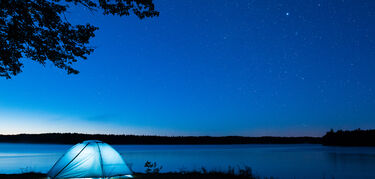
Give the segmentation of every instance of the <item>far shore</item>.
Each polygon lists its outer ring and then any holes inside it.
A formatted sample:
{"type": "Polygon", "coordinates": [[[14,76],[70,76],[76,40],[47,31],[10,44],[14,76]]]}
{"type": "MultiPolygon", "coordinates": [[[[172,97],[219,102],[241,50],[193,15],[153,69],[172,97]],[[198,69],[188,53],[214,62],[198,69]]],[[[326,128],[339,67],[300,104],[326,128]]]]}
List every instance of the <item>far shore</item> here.
{"type": "Polygon", "coordinates": [[[7,143],[27,143],[50,144],[75,144],[87,140],[100,140],[110,144],[145,144],[149,145],[158,144],[170,144],[174,145],[185,144],[189,145],[202,144],[307,144],[320,144],[322,137],[274,137],[270,136],[258,137],[230,136],[217,137],[207,136],[161,136],[139,135],[118,135],[96,134],[65,133],[46,133],[44,134],[29,134],[7,135],[0,135],[0,142],[7,143]]]}
{"type": "Polygon", "coordinates": [[[4,135],[0,135],[0,143],[25,143],[48,144],[75,144],[87,140],[100,140],[113,145],[117,144],[154,145],[205,145],[236,144],[320,144],[328,146],[375,146],[375,130],[365,130],[357,129],[350,131],[345,131],[341,130],[335,131],[331,130],[321,137],[282,137],[272,136],[256,137],[234,136],[224,136],[220,137],[204,136],[169,136],[135,135],[125,135],[103,134],[91,134],[69,133],[55,133],[33,134],[4,135]]]}

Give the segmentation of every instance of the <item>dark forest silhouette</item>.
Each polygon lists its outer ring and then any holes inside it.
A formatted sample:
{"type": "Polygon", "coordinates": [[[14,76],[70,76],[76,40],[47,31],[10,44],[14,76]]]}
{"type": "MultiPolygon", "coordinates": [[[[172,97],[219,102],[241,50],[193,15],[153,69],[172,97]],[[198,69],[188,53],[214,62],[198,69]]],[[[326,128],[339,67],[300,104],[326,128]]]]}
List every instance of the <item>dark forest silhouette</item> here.
{"type": "Polygon", "coordinates": [[[353,131],[345,130],[346,131],[340,130],[336,131],[336,132],[332,130],[326,133],[326,134],[322,139],[322,144],[325,145],[347,146],[375,146],[375,130],[364,130],[359,129],[355,130],[351,130],[353,131]]]}
{"type": "Polygon", "coordinates": [[[34,134],[3,135],[0,135],[0,142],[15,143],[34,143],[57,144],[75,144],[87,140],[101,140],[111,144],[305,144],[321,144],[329,146],[375,146],[375,130],[365,130],[355,129],[357,130],[347,131],[339,130],[335,132],[332,130],[328,132],[322,137],[275,137],[271,136],[257,137],[229,136],[218,137],[204,136],[162,136],[140,135],[124,135],[102,134],[91,134],[69,133],[56,133],[34,134]]]}
{"type": "Polygon", "coordinates": [[[193,136],[175,136],[171,137],[167,136],[153,136],[131,135],[114,135],[92,134],[64,133],[48,133],[46,134],[30,134],[8,135],[0,135],[0,142],[19,143],[40,143],[63,144],[75,144],[86,140],[90,140],[94,139],[103,141],[110,144],[289,144],[312,143],[320,143],[321,138],[317,137],[252,137],[230,136],[220,137],[198,136],[197,137],[193,136]]]}
{"type": "Polygon", "coordinates": [[[133,14],[137,16],[141,19],[148,17],[158,16],[159,12],[155,10],[153,0],[118,0],[114,1],[100,0],[95,1],[91,0],[0,0],[0,77],[4,77],[8,79],[16,75],[22,71],[23,64],[20,60],[24,58],[33,60],[43,65],[48,61],[52,62],[55,66],[66,71],[69,74],[76,74],[80,72],[73,68],[72,64],[80,59],[86,59],[95,49],[89,46],[89,40],[96,35],[94,32],[99,28],[90,24],[80,25],[71,25],[64,15],[70,5],[81,5],[82,8],[86,8],[92,11],[101,10],[104,15],[111,15],[126,16],[133,14]]]}

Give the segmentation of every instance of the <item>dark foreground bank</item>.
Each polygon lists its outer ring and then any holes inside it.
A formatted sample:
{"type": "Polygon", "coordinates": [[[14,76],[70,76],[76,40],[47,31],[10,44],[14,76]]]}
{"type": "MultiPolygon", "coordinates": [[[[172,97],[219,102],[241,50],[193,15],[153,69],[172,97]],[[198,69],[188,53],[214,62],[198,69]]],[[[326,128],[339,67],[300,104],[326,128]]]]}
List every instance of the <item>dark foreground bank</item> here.
{"type": "MultiPolygon", "coordinates": [[[[140,173],[134,174],[134,178],[141,179],[263,179],[262,177],[254,176],[251,172],[249,173],[248,174],[245,170],[244,173],[237,174],[221,172],[210,172],[204,173],[200,172],[196,172],[174,173],[168,173],[146,174],[142,174],[140,173]]],[[[26,173],[22,174],[0,174],[0,178],[3,179],[44,179],[48,177],[44,174],[38,173],[26,173]]]]}

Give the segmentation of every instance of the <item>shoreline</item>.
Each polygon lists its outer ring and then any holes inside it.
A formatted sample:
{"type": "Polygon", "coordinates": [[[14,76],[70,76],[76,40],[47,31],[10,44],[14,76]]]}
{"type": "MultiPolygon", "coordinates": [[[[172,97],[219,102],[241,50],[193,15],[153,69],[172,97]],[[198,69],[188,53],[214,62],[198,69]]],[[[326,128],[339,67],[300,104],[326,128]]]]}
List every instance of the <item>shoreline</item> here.
{"type": "Polygon", "coordinates": [[[359,146],[375,147],[375,130],[365,130],[357,129],[352,131],[348,130],[345,131],[341,130],[335,131],[331,130],[321,137],[311,137],[307,136],[299,137],[289,137],[267,136],[258,137],[236,136],[168,136],[146,135],[126,135],[104,134],[93,134],[71,133],[53,133],[31,134],[3,135],[0,134],[0,143],[16,143],[39,144],[76,144],[88,140],[100,140],[112,145],[219,145],[242,144],[321,144],[325,146],[346,146],[350,147],[359,146]]]}
{"type": "MultiPolygon", "coordinates": [[[[260,177],[253,174],[251,169],[249,168],[245,168],[247,169],[240,170],[239,173],[234,173],[234,170],[228,170],[227,172],[207,171],[202,171],[180,172],[157,173],[133,173],[132,177],[136,178],[143,179],[177,179],[175,178],[184,179],[262,179],[262,178],[266,179],[269,177],[260,177]]],[[[46,174],[42,173],[38,173],[30,172],[31,173],[9,174],[0,174],[0,178],[5,179],[16,179],[20,178],[31,179],[46,179],[48,178],[46,174]]],[[[126,177],[118,177],[121,178],[128,178],[126,177]]]]}
{"type": "Polygon", "coordinates": [[[92,140],[92,139],[104,141],[112,145],[120,144],[143,145],[208,145],[231,144],[321,144],[322,137],[276,137],[270,136],[256,137],[234,136],[223,136],[219,137],[205,136],[156,136],[134,135],[118,135],[96,134],[65,133],[47,133],[43,134],[29,134],[7,135],[0,135],[0,143],[21,143],[44,144],[76,144],[86,140],[92,140]]]}

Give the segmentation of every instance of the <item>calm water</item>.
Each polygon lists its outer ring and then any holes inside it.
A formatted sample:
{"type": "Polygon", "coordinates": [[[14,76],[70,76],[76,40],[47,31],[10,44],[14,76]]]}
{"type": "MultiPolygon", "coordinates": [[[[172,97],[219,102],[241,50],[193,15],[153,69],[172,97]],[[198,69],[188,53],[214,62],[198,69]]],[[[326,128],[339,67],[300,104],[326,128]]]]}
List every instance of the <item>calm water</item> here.
{"type": "MultiPolygon", "coordinates": [[[[272,176],[280,178],[375,178],[375,148],[365,147],[327,147],[319,145],[114,145],[113,147],[121,153],[126,161],[134,171],[139,172],[145,171],[143,165],[147,160],[156,162],[163,166],[162,172],[199,169],[203,166],[208,169],[225,170],[230,166],[250,166],[256,174],[263,176],[272,176]]],[[[0,173],[13,173],[28,172],[32,171],[45,173],[64,152],[72,146],[70,145],[30,144],[14,144],[0,143],[0,173]]]]}

